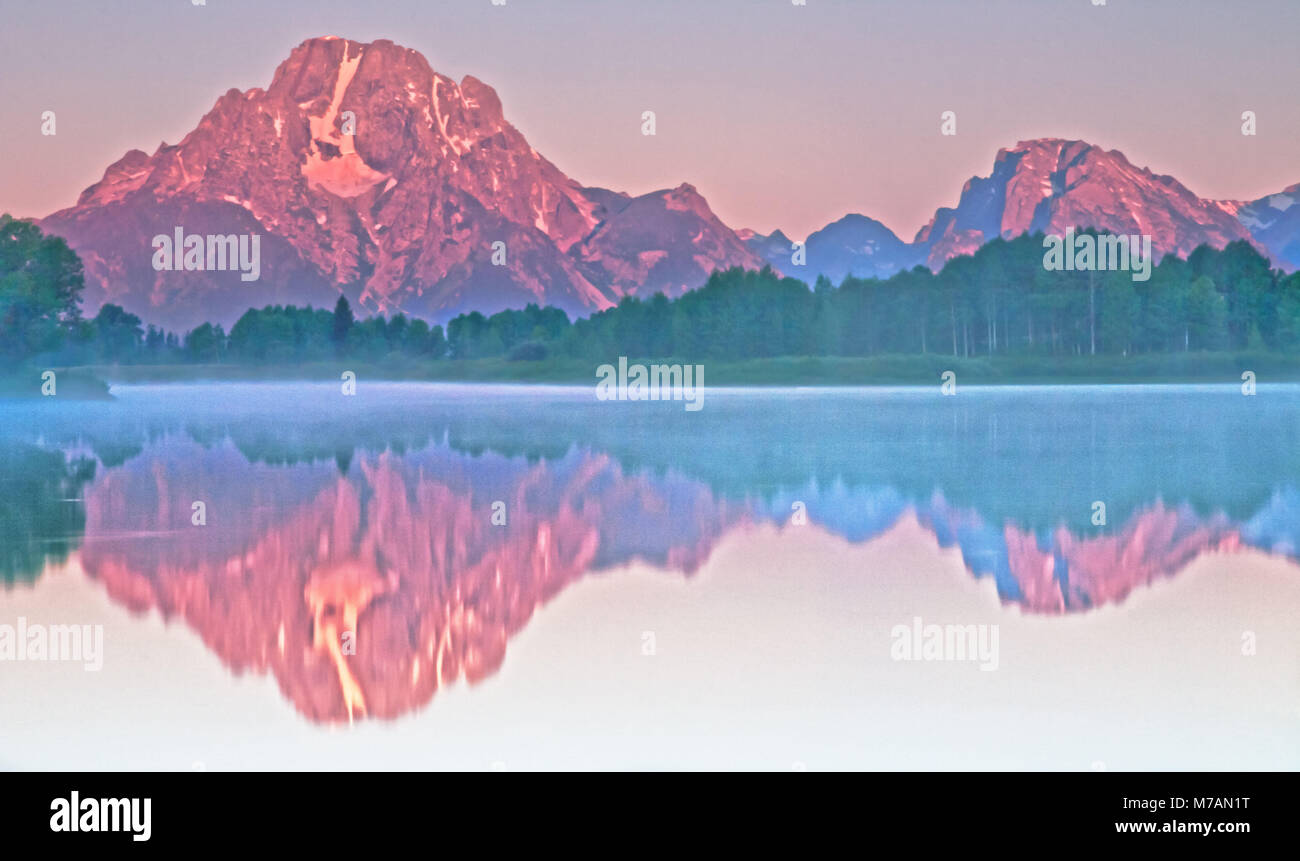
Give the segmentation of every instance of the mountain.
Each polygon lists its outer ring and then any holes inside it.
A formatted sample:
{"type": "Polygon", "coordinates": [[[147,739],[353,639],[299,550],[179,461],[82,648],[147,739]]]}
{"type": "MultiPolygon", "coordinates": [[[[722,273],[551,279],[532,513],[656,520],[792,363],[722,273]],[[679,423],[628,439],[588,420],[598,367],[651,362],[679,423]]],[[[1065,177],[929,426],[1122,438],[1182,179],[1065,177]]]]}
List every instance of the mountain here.
{"type": "Polygon", "coordinates": [[[751,229],[744,228],[736,231],[737,235],[746,245],[749,249],[779,269],[790,264],[790,259],[792,252],[792,240],[779,229],[768,235],[761,234],[751,229]]]}
{"type": "Polygon", "coordinates": [[[616,296],[629,295],[650,296],[659,291],[673,297],[702,284],[714,269],[736,266],[754,268],[762,265],[762,260],[745,245],[735,232],[720,221],[694,186],[685,183],[674,189],[606,203],[601,223],[571,250],[583,274],[596,283],[607,284],[616,296]]]}
{"type": "Polygon", "coordinates": [[[713,268],[762,265],[690,185],[636,197],[578,184],[539,154],[505,118],[496,91],[472,76],[456,81],[433,71],[420,53],[383,40],[367,44],[327,36],[303,42],[279,65],[267,89],[229,90],[178,145],[162,144],[151,156],[134,149],[107,169],[102,180],[84,191],[74,206],[44,218],[42,228],[66,238],[87,265],[86,311],[112,300],[145,319],[184,329],[206,319],[229,323],[250,306],[280,303],[331,305],[341,291],[366,309],[443,319],[472,308],[486,313],[535,301],[579,314],[611,306],[624,294],[679,293],[702,284],[713,268]],[[154,271],[152,238],[180,227],[187,234],[260,234],[260,279],[247,282],[231,271],[154,271]]]}
{"type": "Polygon", "coordinates": [[[229,90],[179,144],[126,153],[70,207],[42,220],[44,230],[65,237],[86,263],[85,312],[111,301],[151,322],[182,330],[205,320],[230,324],[248,307],[279,303],[331,306],[340,292],[368,311],[403,312],[440,321],[470,309],[489,313],[535,301],[579,316],[614,305],[625,295],[679,294],[702,284],[714,269],[768,265],[812,283],[822,274],[838,284],[847,275],[884,278],[922,263],[936,269],[994,238],[1088,226],[1112,233],[1151,234],[1157,256],[1250,239],[1288,269],[1300,264],[1300,185],[1251,203],[1202,200],[1173,178],[1133,166],[1122,153],[1078,141],[1049,138],[1026,141],[998,152],[990,175],[968,180],[955,207],[942,207],[909,244],[866,215],[849,214],[807,237],[805,264],[795,266],[788,236],[730,230],[689,183],[639,196],[581,185],[541,156],[507,120],[495,90],[472,76],[458,82],[434,72],[421,54],[381,39],[370,44],[325,36],[303,42],[279,65],[267,89],[229,90]],[[260,235],[260,276],[246,281],[238,271],[156,270],[152,238],[180,229],[187,235],[260,235]]]}
{"type": "MultiPolygon", "coordinates": [[[[881,223],[860,215],[849,215],[808,236],[806,281],[824,273],[836,284],[846,275],[884,278],[922,262],[937,271],[954,256],[972,253],[989,240],[1036,232],[1062,234],[1071,227],[1092,227],[1110,233],[1150,235],[1157,258],[1172,253],[1185,256],[1202,243],[1220,248],[1237,239],[1252,240],[1281,264],[1293,269],[1300,261],[1300,207],[1293,207],[1300,185],[1250,204],[1201,199],[1175,179],[1135,166],[1121,153],[1080,141],[1046,138],[1021,142],[997,153],[990,176],[971,178],[963,187],[957,206],[940,208],[909,244],[901,241],[881,223]]],[[[780,232],[768,237],[745,231],[746,245],[784,272],[791,274],[789,241],[773,242],[780,232]]]]}
{"type": "Polygon", "coordinates": [[[1300,270],[1300,205],[1300,182],[1278,193],[1247,203],[1229,201],[1219,202],[1222,207],[1234,213],[1240,222],[1247,228],[1258,243],[1266,248],[1270,255],[1288,271],[1300,270]]]}
{"type": "Polygon", "coordinates": [[[749,248],[783,273],[814,282],[819,275],[824,275],[837,285],[847,276],[885,278],[924,262],[925,256],[916,246],[904,242],[880,222],[859,214],[850,214],[811,234],[805,242],[806,262],[803,267],[793,265],[791,241],[779,230],[767,237],[750,231],[741,231],[749,248]]]}
{"type": "Polygon", "coordinates": [[[1034,232],[1061,234],[1071,227],[1090,227],[1109,233],[1150,235],[1157,258],[1172,253],[1184,257],[1202,243],[1220,247],[1238,239],[1253,239],[1244,226],[1217,202],[1201,199],[1172,177],[1152,173],[1148,168],[1136,168],[1120,151],[1104,149],[1082,141],[1043,139],[1019,142],[1015,147],[998,151],[991,176],[971,178],[964,187],[956,208],[941,208],[915,238],[915,243],[926,247],[929,266],[936,269],[952,257],[964,253],[997,236],[1008,238],[1034,232]]]}

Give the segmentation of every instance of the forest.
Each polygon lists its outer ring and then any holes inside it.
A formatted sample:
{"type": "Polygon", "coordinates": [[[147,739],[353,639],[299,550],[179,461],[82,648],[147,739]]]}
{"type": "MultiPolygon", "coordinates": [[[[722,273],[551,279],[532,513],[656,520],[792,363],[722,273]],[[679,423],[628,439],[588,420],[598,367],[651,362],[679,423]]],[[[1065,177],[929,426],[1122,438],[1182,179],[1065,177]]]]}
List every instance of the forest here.
{"type": "Polygon", "coordinates": [[[521,362],[563,357],[603,362],[618,356],[733,361],[778,357],[954,356],[962,358],[1131,356],[1145,354],[1234,352],[1300,353],[1300,273],[1283,274],[1246,241],[1235,242],[1220,250],[1203,245],[1184,259],[1166,255],[1146,281],[1134,281],[1130,272],[1050,271],[1043,266],[1043,235],[991,240],[973,255],[954,258],[938,274],[921,267],[880,280],[849,277],[837,286],[820,277],[811,285],[768,269],[716,271],[701,288],[674,298],[625,296],[616,306],[572,322],[562,310],[531,304],[520,310],[461,314],[442,327],[400,314],[358,318],[343,295],[332,310],[279,305],[247,310],[229,330],[207,322],[185,333],[165,332],[114,304],[103,305],[92,318],[81,316],[82,263],[60,238],[44,236],[32,223],[4,216],[0,218],[0,352],[9,364],[39,360],[52,365],[217,363],[278,365],[348,358],[377,364],[500,357],[521,362]]]}

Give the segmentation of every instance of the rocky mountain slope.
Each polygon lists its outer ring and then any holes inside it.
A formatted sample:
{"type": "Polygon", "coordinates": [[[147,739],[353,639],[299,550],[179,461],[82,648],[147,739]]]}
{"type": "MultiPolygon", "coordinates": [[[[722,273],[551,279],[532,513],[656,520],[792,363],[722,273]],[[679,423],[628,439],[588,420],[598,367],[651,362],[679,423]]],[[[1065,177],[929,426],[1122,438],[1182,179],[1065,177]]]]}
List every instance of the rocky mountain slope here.
{"type": "Polygon", "coordinates": [[[87,263],[87,310],[113,300],[149,321],[184,328],[209,319],[229,323],[248,307],[278,302],[332,304],[340,291],[370,310],[401,311],[437,320],[471,309],[489,312],[530,302],[556,305],[575,315],[610,306],[625,294],[678,293],[700,285],[714,268],[762,264],[714,214],[690,185],[635,197],[580,185],[539,154],[505,118],[495,90],[472,76],[457,82],[432,70],[421,54],[384,40],[368,44],[327,36],[302,43],[279,67],[267,89],[229,90],[178,145],[162,145],[151,155],[131,150],[72,206],[43,220],[44,229],[66,237],[87,263]],[[178,227],[188,234],[261,234],[260,279],[248,283],[231,271],[155,271],[151,239],[178,227]]]}
{"type": "Polygon", "coordinates": [[[1300,263],[1300,207],[1291,209],[1293,189],[1247,205],[1201,199],[1175,179],[1135,166],[1119,151],[1103,149],[1086,142],[1047,138],[1022,142],[998,152],[990,176],[971,178],[963,187],[957,206],[940,208],[909,244],[902,241],[883,225],[863,216],[848,216],[807,237],[807,270],[801,273],[790,266],[789,243],[746,231],[747,245],[781,270],[813,280],[822,273],[838,284],[844,274],[884,278],[921,262],[937,271],[952,257],[972,253],[990,239],[1037,232],[1061,234],[1071,227],[1091,227],[1109,233],[1149,235],[1158,258],[1171,253],[1183,256],[1205,242],[1219,248],[1237,239],[1252,240],[1282,265],[1300,263]]]}
{"type": "Polygon", "coordinates": [[[369,44],[325,36],[304,42],[280,65],[266,89],[229,90],[179,144],[125,154],[69,208],[44,218],[42,228],[66,238],[86,264],[85,312],[112,301],[151,322],[182,330],[207,320],[230,325],[246,309],[280,302],[330,307],[341,292],[367,312],[403,312],[440,322],[469,309],[487,313],[532,302],[557,306],[576,317],[611,306],[627,295],[678,294],[701,285],[715,268],[771,266],[811,284],[822,274],[837,284],[849,275],[884,278],[919,264],[935,269],[995,238],[1089,226],[1105,232],[1152,235],[1156,255],[1185,255],[1198,246],[1249,239],[1286,269],[1300,264],[1300,185],[1250,203],[1201,199],[1175,179],[1135,166],[1121,153],[1082,142],[1045,137],[998,151],[990,176],[969,179],[955,207],[944,207],[907,243],[874,219],[852,213],[807,236],[804,265],[794,263],[787,235],[730,230],[691,184],[638,196],[578,184],[536,151],[506,118],[495,90],[472,76],[457,82],[434,71],[418,52],[381,40],[369,44]],[[239,271],[157,270],[152,239],[181,229],[188,235],[260,235],[259,278],[244,281],[239,271]]]}

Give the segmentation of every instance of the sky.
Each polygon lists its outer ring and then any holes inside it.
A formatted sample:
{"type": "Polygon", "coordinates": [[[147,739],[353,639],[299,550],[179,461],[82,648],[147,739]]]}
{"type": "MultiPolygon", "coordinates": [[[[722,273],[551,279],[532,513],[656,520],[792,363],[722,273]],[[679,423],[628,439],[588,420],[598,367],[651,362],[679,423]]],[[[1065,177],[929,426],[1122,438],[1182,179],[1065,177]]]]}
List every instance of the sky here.
{"type": "Polygon", "coordinates": [[[609,0],[352,0],[59,0],[0,0],[0,212],[39,217],[72,204],[123,152],[181,140],[228,88],[266,87],[276,66],[305,38],[330,34],[367,42],[382,37],[422,52],[435,70],[458,79],[470,73],[497,89],[507,117],[536,149],[576,181],[638,194],[691,182],[727,225],[801,237],[850,212],[869,214],[909,241],[940,206],[952,206],[969,177],[989,175],[997,150],[1036,136],[1076,138],[1122,152],[1137,165],[1174,176],[1203,198],[1255,199],[1300,181],[1300,108],[1293,89],[1300,78],[1300,2],[1289,0],[1062,0],[805,0],[609,0]],[[41,135],[41,113],[51,109],[57,116],[57,135],[41,135]],[[939,134],[944,111],[957,114],[957,135],[939,134]],[[1256,113],[1258,135],[1241,135],[1241,114],[1256,113]],[[657,135],[641,135],[641,114],[656,113],[657,135]]]}

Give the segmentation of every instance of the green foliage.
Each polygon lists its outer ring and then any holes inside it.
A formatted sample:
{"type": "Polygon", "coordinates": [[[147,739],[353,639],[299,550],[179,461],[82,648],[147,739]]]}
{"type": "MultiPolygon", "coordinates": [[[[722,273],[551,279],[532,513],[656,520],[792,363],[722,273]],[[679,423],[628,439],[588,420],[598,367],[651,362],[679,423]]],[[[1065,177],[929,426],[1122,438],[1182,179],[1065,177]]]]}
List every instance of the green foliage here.
{"type": "Polygon", "coordinates": [[[445,340],[440,326],[431,327],[422,320],[412,321],[400,313],[389,319],[379,316],[356,321],[345,298],[341,297],[333,312],[308,307],[272,306],[247,311],[231,329],[226,353],[232,361],[251,363],[318,361],[337,356],[373,361],[382,361],[399,356],[429,359],[441,357],[445,351],[445,340]]]}
{"type": "Polygon", "coordinates": [[[953,259],[937,274],[919,266],[884,280],[847,277],[838,287],[821,277],[812,287],[770,269],[715,271],[703,286],[676,298],[623,296],[618,305],[572,323],[561,309],[530,304],[521,310],[461,314],[443,328],[400,314],[357,319],[346,297],[340,296],[333,310],[278,305],[248,310],[228,332],[207,322],[182,336],[149,326],[117,305],[105,304],[91,321],[81,319],[77,305],[82,285],[81,264],[61,239],[44,237],[34,224],[0,217],[0,354],[21,360],[44,354],[71,364],[89,361],[149,364],[185,363],[300,364],[348,358],[369,364],[411,368],[439,358],[526,361],[608,360],[616,355],[738,362],[779,358],[943,356],[962,360],[1021,358],[1048,365],[1057,360],[1222,351],[1291,354],[1300,351],[1300,275],[1275,272],[1249,242],[1234,242],[1221,250],[1199,247],[1186,260],[1167,256],[1145,281],[1134,281],[1131,272],[1047,271],[1042,234],[990,241],[974,254],[953,259]]]}
{"type": "Polygon", "coordinates": [[[332,339],[337,345],[345,342],[349,332],[356,321],[347,299],[341,294],[335,306],[333,314],[332,339]]]}
{"type": "Polygon", "coordinates": [[[526,341],[514,347],[507,357],[509,361],[540,361],[546,359],[548,355],[548,351],[545,345],[537,341],[526,341]]]}
{"type": "MultiPolygon", "coordinates": [[[[139,317],[129,313],[119,306],[111,303],[104,305],[91,323],[93,330],[93,339],[97,356],[100,361],[116,362],[130,359],[136,356],[145,344],[145,331],[139,317]]],[[[155,334],[155,341],[159,340],[155,334]]]]}
{"type": "Polygon", "coordinates": [[[78,301],[84,286],[82,262],[61,238],[44,236],[35,223],[0,214],[0,355],[10,360],[57,349],[65,337],[77,330],[80,317],[78,301]]]}
{"type": "Polygon", "coordinates": [[[1246,242],[1234,243],[1220,251],[1203,246],[1187,261],[1170,256],[1154,267],[1149,281],[1134,281],[1131,272],[1050,271],[1044,268],[1042,234],[1008,240],[994,239],[972,255],[955,258],[938,274],[919,267],[884,280],[847,278],[837,289],[821,278],[810,292],[802,283],[769,270],[715,272],[704,286],[675,300],[625,298],[617,307],[576,322],[559,345],[566,355],[606,360],[611,355],[658,356],[744,360],[786,356],[862,357],[937,353],[960,358],[1017,356],[1046,358],[1251,349],[1284,352],[1300,349],[1300,278],[1269,270],[1267,260],[1246,242]]]}
{"type": "Polygon", "coordinates": [[[487,317],[479,312],[464,313],[449,322],[447,332],[448,347],[451,358],[460,359],[487,358],[506,355],[518,345],[528,341],[555,341],[562,337],[570,326],[567,315],[560,309],[548,307],[540,308],[531,302],[522,310],[505,310],[487,317]]]}
{"type": "Polygon", "coordinates": [[[227,351],[227,339],[222,326],[205,323],[186,334],[184,341],[185,358],[189,361],[199,363],[215,363],[224,359],[227,351]]]}
{"type": "Polygon", "coordinates": [[[5,538],[0,544],[0,587],[7,589],[16,583],[34,581],[48,562],[61,562],[80,544],[85,525],[85,513],[81,489],[94,477],[95,461],[84,457],[69,458],[62,453],[28,445],[11,443],[0,447],[0,484],[5,490],[0,496],[0,534],[5,538]]]}

